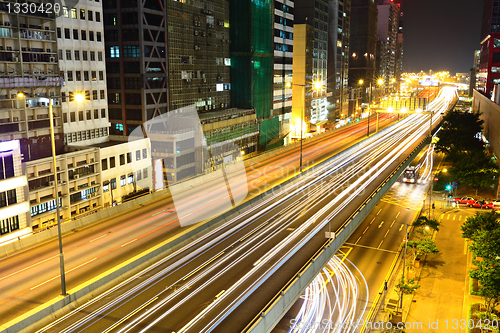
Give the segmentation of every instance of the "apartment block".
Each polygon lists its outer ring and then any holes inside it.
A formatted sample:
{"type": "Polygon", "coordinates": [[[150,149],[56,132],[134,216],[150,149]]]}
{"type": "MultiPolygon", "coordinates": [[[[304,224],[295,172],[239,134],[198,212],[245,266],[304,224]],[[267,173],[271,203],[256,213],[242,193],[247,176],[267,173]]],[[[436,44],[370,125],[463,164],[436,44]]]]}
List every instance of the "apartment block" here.
{"type": "Polygon", "coordinates": [[[106,141],[108,139],[109,129],[106,81],[103,14],[102,3],[98,1],[81,1],[73,8],[63,7],[61,16],[56,19],[57,27],[59,70],[64,79],[64,84],[61,90],[61,101],[63,121],[64,143],[68,145],[86,146],[106,141]],[[78,101],[77,95],[84,96],[83,101],[78,101]]]}
{"type": "MultiPolygon", "coordinates": [[[[63,123],[60,98],[63,79],[59,74],[58,59],[56,16],[54,12],[27,11],[26,13],[16,9],[14,2],[0,1],[0,141],[19,140],[22,160],[28,161],[49,156],[51,155],[49,110],[49,102],[53,108],[56,151],[61,151],[63,144],[63,123]]],[[[39,7],[44,1],[35,1],[30,2],[39,7]]]]}

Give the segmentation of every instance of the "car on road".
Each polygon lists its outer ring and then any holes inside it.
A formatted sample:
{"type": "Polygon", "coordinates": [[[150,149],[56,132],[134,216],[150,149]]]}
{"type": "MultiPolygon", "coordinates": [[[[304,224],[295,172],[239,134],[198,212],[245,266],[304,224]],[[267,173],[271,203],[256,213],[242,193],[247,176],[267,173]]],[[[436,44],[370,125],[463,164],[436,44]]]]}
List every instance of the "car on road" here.
{"type": "Polygon", "coordinates": [[[484,200],[477,200],[473,202],[466,205],[471,208],[478,208],[493,209],[493,202],[489,202],[484,200]]]}
{"type": "Polygon", "coordinates": [[[464,197],[460,198],[456,198],[453,200],[457,203],[462,204],[466,204],[468,205],[473,203],[477,200],[473,197],[464,197]]]}
{"type": "Polygon", "coordinates": [[[495,209],[500,209],[500,199],[497,199],[492,202],[493,206],[492,208],[495,209]]]}

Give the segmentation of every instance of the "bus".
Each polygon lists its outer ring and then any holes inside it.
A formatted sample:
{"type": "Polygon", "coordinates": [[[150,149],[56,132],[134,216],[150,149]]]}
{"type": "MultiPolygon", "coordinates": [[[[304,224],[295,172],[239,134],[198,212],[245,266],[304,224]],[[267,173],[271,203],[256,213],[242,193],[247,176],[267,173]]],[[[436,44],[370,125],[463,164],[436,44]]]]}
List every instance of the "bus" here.
{"type": "Polygon", "coordinates": [[[413,184],[417,183],[418,175],[418,168],[415,166],[409,166],[403,173],[402,178],[402,182],[406,183],[410,183],[413,184]]]}

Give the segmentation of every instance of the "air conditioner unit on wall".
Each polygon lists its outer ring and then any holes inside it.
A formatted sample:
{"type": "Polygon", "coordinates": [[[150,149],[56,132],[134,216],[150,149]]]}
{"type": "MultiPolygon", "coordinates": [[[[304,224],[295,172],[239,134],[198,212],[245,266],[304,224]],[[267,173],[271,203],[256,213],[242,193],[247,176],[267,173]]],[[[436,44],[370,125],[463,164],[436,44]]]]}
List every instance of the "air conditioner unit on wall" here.
{"type": "Polygon", "coordinates": [[[50,59],[49,59],[51,63],[54,63],[55,61],[55,57],[50,57],[50,59]]]}
{"type": "Polygon", "coordinates": [[[74,174],[73,179],[79,179],[79,174],[74,174]]]}

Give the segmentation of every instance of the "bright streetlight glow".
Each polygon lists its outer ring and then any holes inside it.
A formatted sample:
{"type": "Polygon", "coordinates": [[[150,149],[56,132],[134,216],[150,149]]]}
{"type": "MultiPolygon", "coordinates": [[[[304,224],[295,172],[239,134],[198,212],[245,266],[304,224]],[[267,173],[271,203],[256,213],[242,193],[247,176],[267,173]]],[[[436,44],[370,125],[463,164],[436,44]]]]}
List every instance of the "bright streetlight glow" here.
{"type": "Polygon", "coordinates": [[[421,109],[416,109],[416,112],[420,113],[424,110],[421,109]]]}
{"type": "Polygon", "coordinates": [[[365,81],[361,79],[360,81],[359,79],[359,83],[361,86],[364,82],[365,81]]]}
{"type": "Polygon", "coordinates": [[[444,167],[443,172],[447,172],[447,169],[445,168],[444,167]]]}
{"type": "Polygon", "coordinates": [[[405,107],[403,107],[402,109],[401,107],[401,112],[406,112],[409,110],[405,107]]]}
{"type": "Polygon", "coordinates": [[[287,87],[285,88],[291,88],[291,83],[290,82],[286,82],[285,86],[287,87]]]}
{"type": "Polygon", "coordinates": [[[18,98],[23,98],[24,97],[24,93],[22,92],[18,92],[17,95],[18,98]]]}
{"type": "Polygon", "coordinates": [[[386,110],[389,112],[394,112],[394,108],[392,107],[390,107],[386,110]]]}
{"type": "Polygon", "coordinates": [[[384,80],[382,79],[378,79],[377,83],[380,85],[383,85],[384,84],[384,80]]]}
{"type": "Polygon", "coordinates": [[[321,89],[322,85],[323,84],[319,81],[315,81],[314,84],[314,89],[317,90],[321,89]]]}
{"type": "Polygon", "coordinates": [[[82,94],[76,94],[75,97],[75,101],[78,102],[83,102],[85,98],[86,97],[82,94]]]}

